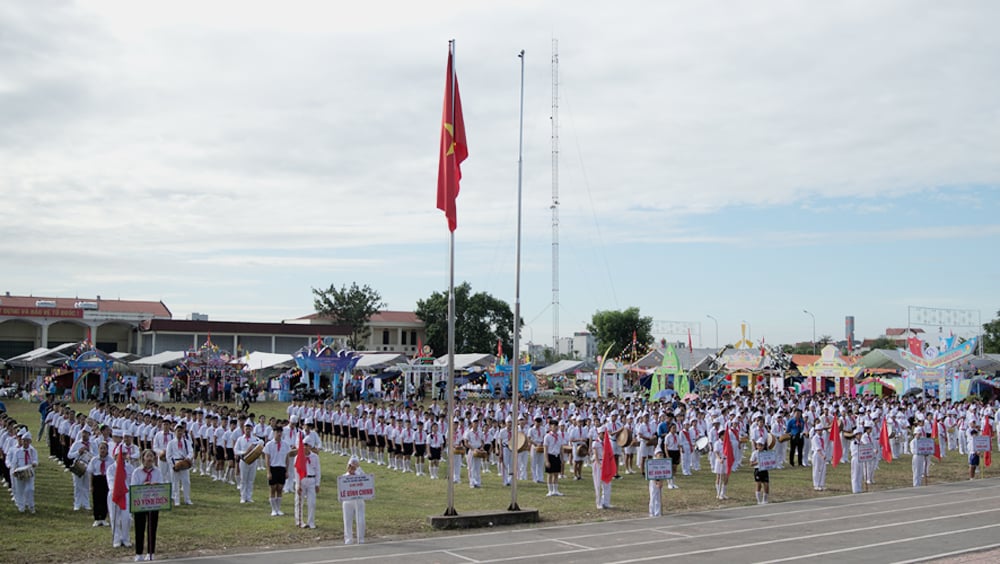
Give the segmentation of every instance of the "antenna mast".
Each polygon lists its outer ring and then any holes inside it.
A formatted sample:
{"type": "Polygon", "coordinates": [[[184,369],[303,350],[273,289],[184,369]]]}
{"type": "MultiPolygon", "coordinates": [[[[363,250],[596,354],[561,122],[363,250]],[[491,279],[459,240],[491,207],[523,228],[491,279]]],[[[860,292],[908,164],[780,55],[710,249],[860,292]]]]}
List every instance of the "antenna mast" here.
{"type": "Polygon", "coordinates": [[[558,162],[559,152],[558,88],[559,84],[558,69],[558,39],[552,38],[552,79],[551,126],[552,130],[551,139],[552,179],[552,202],[550,207],[552,215],[552,309],[553,347],[555,354],[559,355],[559,311],[560,307],[559,294],[559,170],[558,162]]]}

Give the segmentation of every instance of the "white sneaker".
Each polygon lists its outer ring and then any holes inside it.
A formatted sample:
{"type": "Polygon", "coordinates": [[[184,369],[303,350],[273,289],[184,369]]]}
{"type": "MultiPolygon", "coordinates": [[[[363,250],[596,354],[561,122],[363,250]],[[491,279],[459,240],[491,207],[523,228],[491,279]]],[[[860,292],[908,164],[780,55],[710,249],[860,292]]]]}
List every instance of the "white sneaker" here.
{"type": "Polygon", "coordinates": [[[92,527],[96,528],[101,526],[101,522],[97,520],[95,520],[92,525],[92,527]]]}
{"type": "Polygon", "coordinates": [[[274,517],[278,516],[278,513],[272,509],[271,516],[274,517]]]}
{"type": "Polygon", "coordinates": [[[145,560],[145,556],[143,555],[137,555],[134,557],[134,561],[137,562],[143,561],[145,560]]]}

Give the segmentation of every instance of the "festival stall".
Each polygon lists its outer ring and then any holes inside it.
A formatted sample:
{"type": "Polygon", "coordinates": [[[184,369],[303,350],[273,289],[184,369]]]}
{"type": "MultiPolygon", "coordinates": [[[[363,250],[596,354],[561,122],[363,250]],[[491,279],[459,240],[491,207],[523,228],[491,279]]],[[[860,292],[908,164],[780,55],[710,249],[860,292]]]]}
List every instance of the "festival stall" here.
{"type": "MultiPolygon", "coordinates": [[[[224,393],[226,386],[240,385],[247,379],[242,372],[243,364],[230,352],[215,345],[209,335],[201,346],[187,351],[178,366],[171,370],[165,383],[166,389],[175,386],[179,381],[190,397],[199,397],[204,400],[214,401],[224,393]]],[[[155,389],[153,393],[164,393],[155,389]]]]}
{"type": "Polygon", "coordinates": [[[900,350],[901,358],[913,366],[902,373],[904,389],[919,388],[929,395],[941,399],[948,397],[956,403],[968,395],[970,380],[959,368],[961,360],[974,354],[978,338],[974,337],[962,343],[958,343],[954,335],[948,337],[940,336],[938,346],[925,343],[915,337],[908,338],[908,349],[900,350]]]}
{"type": "Polygon", "coordinates": [[[663,354],[663,358],[660,366],[656,367],[651,376],[648,397],[650,401],[656,401],[665,397],[671,390],[682,398],[690,392],[690,386],[687,373],[683,368],[679,357],[673,344],[667,344],[663,354]]]}
{"type": "Polygon", "coordinates": [[[798,367],[798,371],[805,379],[803,383],[803,389],[814,393],[823,392],[841,396],[853,397],[858,393],[855,384],[855,378],[864,370],[862,366],[844,359],[836,346],[830,344],[823,347],[820,357],[813,363],[798,367]]]}
{"type": "MultiPolygon", "coordinates": [[[[354,385],[352,371],[362,356],[358,352],[343,350],[335,351],[329,345],[324,345],[320,348],[312,347],[304,347],[293,355],[295,363],[301,372],[304,379],[315,393],[321,394],[328,384],[333,399],[339,399],[348,395],[350,385],[354,385]]],[[[356,384],[360,386],[360,381],[356,384]]]]}
{"type": "Polygon", "coordinates": [[[746,337],[747,324],[741,323],[741,339],[735,344],[734,348],[724,352],[721,358],[723,369],[726,375],[725,379],[733,390],[741,388],[753,393],[757,385],[763,381],[763,371],[766,359],[761,349],[756,348],[752,341],[746,337]]]}

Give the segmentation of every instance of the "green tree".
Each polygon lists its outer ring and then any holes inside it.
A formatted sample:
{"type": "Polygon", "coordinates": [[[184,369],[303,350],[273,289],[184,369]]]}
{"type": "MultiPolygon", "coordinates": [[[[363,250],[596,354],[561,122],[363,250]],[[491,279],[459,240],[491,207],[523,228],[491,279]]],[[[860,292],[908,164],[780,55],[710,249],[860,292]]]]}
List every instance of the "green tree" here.
{"type": "Polygon", "coordinates": [[[363,348],[367,339],[371,333],[368,323],[373,315],[385,307],[380,294],[368,285],[360,286],[355,282],[349,287],[345,285],[339,289],[333,284],[326,290],[311,289],[314,295],[314,308],[320,314],[330,318],[335,322],[346,325],[349,330],[348,347],[354,350],[359,350],[363,348]]]}
{"type": "Polygon", "coordinates": [[[897,345],[893,340],[887,337],[883,336],[874,340],[871,344],[870,349],[873,350],[879,349],[884,350],[893,350],[899,347],[897,345]]]}
{"type": "Polygon", "coordinates": [[[995,354],[1000,353],[1000,310],[996,313],[998,317],[983,325],[983,349],[984,353],[990,353],[995,354]]]}
{"type": "MultiPolygon", "coordinates": [[[[469,282],[464,282],[455,288],[455,353],[487,353],[496,354],[497,340],[501,341],[503,352],[510,359],[514,348],[512,336],[514,321],[513,311],[506,302],[483,292],[473,293],[469,282]]],[[[435,355],[447,354],[448,320],[448,291],[434,292],[425,300],[418,300],[415,314],[424,322],[427,333],[427,343],[432,349],[435,355]]]]}
{"type": "Polygon", "coordinates": [[[652,317],[641,317],[638,307],[632,307],[622,311],[612,310],[605,310],[597,311],[592,317],[592,321],[586,326],[596,339],[598,354],[603,354],[611,346],[610,357],[618,357],[632,348],[633,334],[635,334],[637,347],[641,351],[649,347],[654,341],[652,334],[652,317]]]}

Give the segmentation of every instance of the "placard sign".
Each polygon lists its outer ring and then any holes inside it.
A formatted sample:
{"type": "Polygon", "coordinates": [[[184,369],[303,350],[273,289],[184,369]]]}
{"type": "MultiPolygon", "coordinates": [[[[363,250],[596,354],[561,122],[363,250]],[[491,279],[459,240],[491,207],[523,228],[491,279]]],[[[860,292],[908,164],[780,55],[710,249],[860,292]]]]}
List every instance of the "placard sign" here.
{"type": "Polygon", "coordinates": [[[338,501],[367,500],[374,499],[375,495],[374,474],[356,474],[354,475],[344,475],[338,476],[338,501]]]}
{"type": "Polygon", "coordinates": [[[779,462],[778,452],[774,450],[762,450],[757,452],[758,469],[762,471],[766,471],[778,468],[779,462]]]}
{"type": "Polygon", "coordinates": [[[672,460],[665,458],[646,458],[646,480],[658,480],[671,479],[673,478],[672,469],[672,460]]]}
{"type": "Polygon", "coordinates": [[[974,447],[975,452],[985,452],[991,450],[991,437],[987,436],[982,436],[978,435],[973,437],[974,447]]]}
{"type": "Polygon", "coordinates": [[[934,438],[917,438],[915,441],[915,455],[930,456],[934,454],[934,438]]]}
{"type": "Polygon", "coordinates": [[[133,485],[129,487],[130,503],[130,513],[138,513],[156,511],[170,511],[172,506],[172,487],[171,483],[162,483],[158,484],[151,484],[133,485]]]}
{"type": "Polygon", "coordinates": [[[869,444],[860,444],[858,447],[858,458],[859,462],[871,462],[875,460],[875,453],[874,446],[869,444]]]}

